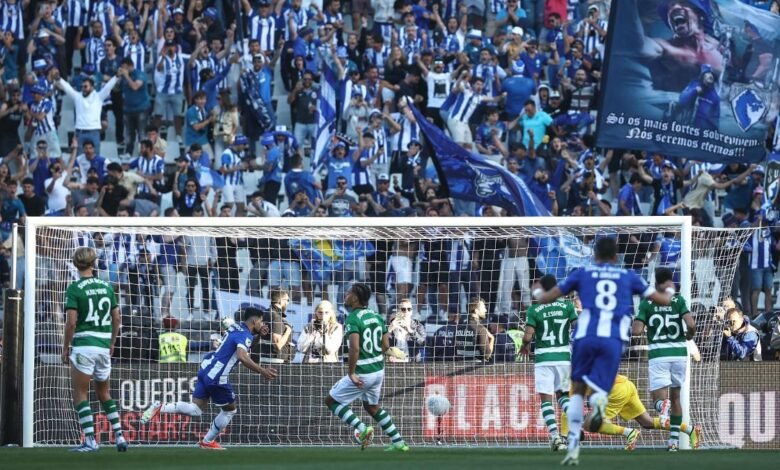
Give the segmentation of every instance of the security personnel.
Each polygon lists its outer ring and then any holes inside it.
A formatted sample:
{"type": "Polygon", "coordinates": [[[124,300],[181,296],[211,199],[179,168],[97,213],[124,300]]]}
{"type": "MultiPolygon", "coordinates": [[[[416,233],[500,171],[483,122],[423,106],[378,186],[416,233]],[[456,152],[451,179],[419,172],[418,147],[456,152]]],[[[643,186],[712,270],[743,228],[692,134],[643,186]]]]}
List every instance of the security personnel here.
{"type": "Polygon", "coordinates": [[[473,298],[469,301],[468,308],[468,324],[458,326],[455,333],[455,360],[479,360],[490,361],[494,350],[495,339],[483,323],[486,317],[487,311],[484,302],[481,298],[473,298]]]}
{"type": "Polygon", "coordinates": [[[178,319],[169,316],[164,318],[162,322],[165,329],[168,330],[159,335],[159,347],[160,355],[159,362],[164,363],[187,362],[187,337],[178,332],[174,331],[178,326],[178,319]]]}

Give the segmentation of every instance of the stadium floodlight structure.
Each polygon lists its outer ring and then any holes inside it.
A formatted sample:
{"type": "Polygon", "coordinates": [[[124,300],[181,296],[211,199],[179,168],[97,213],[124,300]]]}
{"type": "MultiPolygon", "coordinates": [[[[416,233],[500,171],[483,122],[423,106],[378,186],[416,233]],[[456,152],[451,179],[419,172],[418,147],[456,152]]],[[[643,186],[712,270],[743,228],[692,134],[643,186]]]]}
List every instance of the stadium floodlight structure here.
{"type": "MultiPolygon", "coordinates": [[[[617,236],[622,263],[639,271],[651,284],[654,266],[671,262],[699,327],[695,340],[701,359],[692,363],[684,392],[686,419],[703,425],[705,442],[717,445],[720,329],[710,310],[729,294],[740,251],[750,231],[693,228],[689,217],[389,218],[29,218],[25,234],[23,446],[77,444],[81,434],[71,404],[69,371],[60,361],[63,325],[62,299],[66,286],[76,275],[70,262],[74,248],[85,244],[99,251],[97,275],[115,284],[123,315],[123,329],[114,359],[111,387],[120,409],[126,437],[134,444],[194,444],[208,425],[205,419],[161,415],[161,421],[143,427],[137,423],[141,413],[153,400],[188,401],[200,361],[223,329],[222,320],[244,304],[268,305],[268,284],[281,278],[292,285],[287,320],[297,339],[318,300],[326,296],[339,308],[345,287],[353,280],[369,282],[377,292],[370,305],[386,314],[402,295],[411,298],[417,311],[435,318],[439,310],[464,313],[468,296],[477,294],[488,300],[490,310],[519,317],[522,329],[526,286],[504,278],[513,268],[505,269],[510,247],[527,246],[531,269],[563,276],[572,268],[589,263],[595,237],[617,236]],[[190,339],[189,363],[159,363],[157,334],[172,322],[160,322],[165,315],[178,318],[178,329],[190,339]],[[187,259],[162,256],[155,269],[151,260],[160,247],[177,243],[187,259]],[[186,274],[190,266],[206,266],[209,273],[204,278],[186,274]],[[193,285],[205,281],[207,289],[193,285]]],[[[549,440],[533,385],[533,362],[521,357],[517,362],[489,362],[442,357],[442,344],[430,339],[442,325],[427,322],[428,346],[411,352],[411,361],[387,363],[383,400],[409,445],[545,446],[549,440]],[[439,419],[425,412],[426,396],[437,393],[447,396],[453,407],[439,419]]],[[[281,377],[269,383],[239,367],[232,373],[240,410],[221,442],[227,445],[350,445],[351,433],[321,405],[324,397],[346,370],[344,361],[329,364],[309,362],[274,365],[281,377]]],[[[620,370],[636,383],[644,403],[649,404],[645,340],[635,338],[620,370]]],[[[644,431],[640,445],[665,447],[667,432],[644,431]]],[[[622,446],[623,439],[593,436],[586,441],[592,444],[622,446]]],[[[99,414],[95,423],[98,439],[107,440],[109,426],[99,414]]],[[[277,363],[260,352],[255,358],[277,363]]]]}

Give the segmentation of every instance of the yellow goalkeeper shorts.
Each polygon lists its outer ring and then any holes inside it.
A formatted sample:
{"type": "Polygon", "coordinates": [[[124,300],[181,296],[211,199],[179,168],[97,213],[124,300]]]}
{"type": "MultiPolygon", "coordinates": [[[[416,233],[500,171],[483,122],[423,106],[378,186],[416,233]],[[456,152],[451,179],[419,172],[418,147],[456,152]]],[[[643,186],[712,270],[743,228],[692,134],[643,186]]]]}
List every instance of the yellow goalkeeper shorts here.
{"type": "Polygon", "coordinates": [[[613,419],[618,416],[629,422],[647,411],[640,399],[636,387],[634,383],[624,376],[619,375],[616,380],[608,397],[608,402],[606,412],[606,418],[613,419]]]}

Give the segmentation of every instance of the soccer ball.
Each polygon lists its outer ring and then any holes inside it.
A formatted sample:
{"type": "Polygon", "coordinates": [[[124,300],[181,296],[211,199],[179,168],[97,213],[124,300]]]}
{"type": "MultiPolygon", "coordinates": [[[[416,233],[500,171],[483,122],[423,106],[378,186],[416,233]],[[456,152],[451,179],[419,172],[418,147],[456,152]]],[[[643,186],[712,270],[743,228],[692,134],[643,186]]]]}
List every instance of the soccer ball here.
{"type": "Polygon", "coordinates": [[[435,416],[439,417],[445,415],[449,410],[451,405],[449,401],[446,397],[437,394],[428,397],[426,401],[426,407],[429,412],[435,416]]]}

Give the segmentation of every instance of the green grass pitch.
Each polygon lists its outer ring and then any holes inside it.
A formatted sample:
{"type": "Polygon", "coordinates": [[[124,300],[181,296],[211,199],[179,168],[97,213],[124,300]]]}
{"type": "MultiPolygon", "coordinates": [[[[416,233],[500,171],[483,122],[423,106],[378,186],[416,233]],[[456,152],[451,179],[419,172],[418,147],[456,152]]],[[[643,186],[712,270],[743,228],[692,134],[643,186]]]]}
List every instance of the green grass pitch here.
{"type": "MultiPolygon", "coordinates": [[[[414,448],[407,454],[384,453],[382,447],[370,448],[364,452],[350,448],[232,448],[222,452],[208,451],[195,448],[173,448],[131,447],[127,454],[118,454],[113,447],[104,446],[97,454],[73,454],[62,448],[26,449],[0,449],[0,468],[7,469],[147,470],[156,469],[217,469],[221,470],[244,469],[280,469],[397,470],[401,469],[432,470],[476,469],[480,470],[507,469],[535,469],[558,468],[564,453],[554,453],[545,449],[478,449],[414,448]]],[[[772,451],[716,450],[689,451],[669,454],[661,450],[640,450],[630,453],[620,450],[586,449],[581,452],[579,468],[602,470],[617,469],[626,470],[703,469],[709,470],[746,468],[755,469],[777,468],[778,454],[772,451]]]]}

